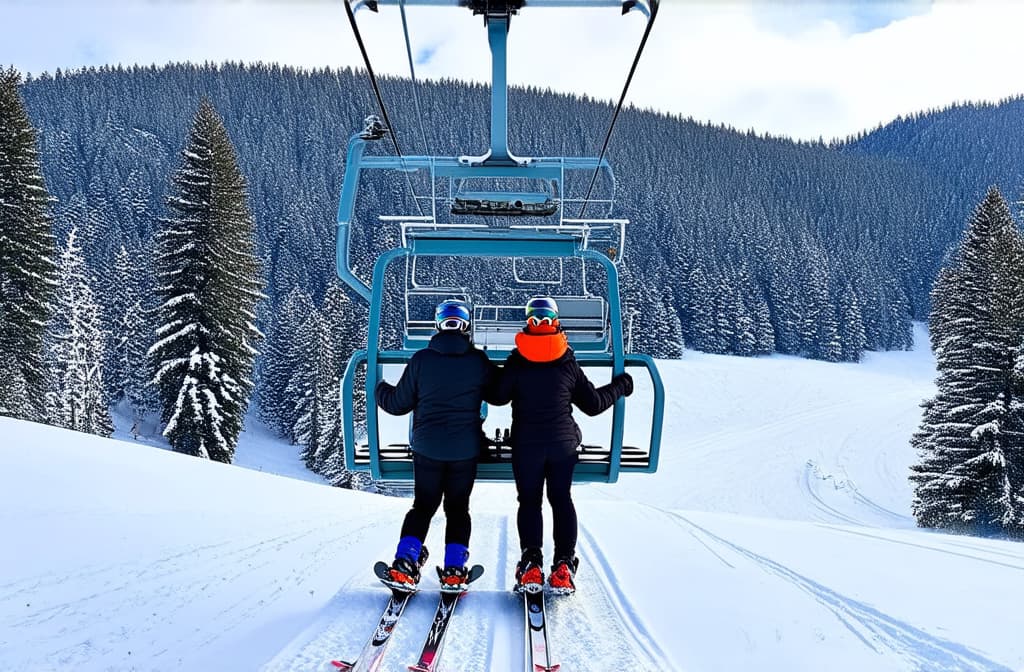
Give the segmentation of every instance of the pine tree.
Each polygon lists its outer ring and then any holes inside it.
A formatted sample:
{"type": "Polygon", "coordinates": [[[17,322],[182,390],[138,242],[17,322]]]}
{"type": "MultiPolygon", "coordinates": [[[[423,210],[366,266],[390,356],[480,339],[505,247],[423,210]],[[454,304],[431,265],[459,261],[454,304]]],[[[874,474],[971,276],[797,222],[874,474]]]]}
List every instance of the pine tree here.
{"type": "Polygon", "coordinates": [[[264,352],[260,385],[260,400],[259,417],[269,428],[290,439],[297,417],[295,413],[296,398],[289,395],[287,389],[294,374],[307,355],[305,350],[297,344],[303,327],[311,318],[316,311],[313,301],[303,289],[295,288],[285,298],[270,329],[264,352]]]}
{"type": "Polygon", "coordinates": [[[18,418],[24,418],[29,416],[31,411],[27,402],[27,390],[20,363],[14,357],[11,353],[0,351],[0,415],[18,418]]]}
{"type": "Polygon", "coordinates": [[[149,350],[161,399],[164,434],[176,451],[230,463],[252,389],[251,372],[261,334],[254,325],[256,304],[263,297],[259,263],[254,252],[252,217],[248,209],[245,183],[232,145],[222,121],[210,103],[204,100],[196,113],[180,167],[172,176],[173,192],[167,202],[173,216],[163,222],[158,237],[157,269],[161,299],[156,343],[149,350]]]}
{"type": "Polygon", "coordinates": [[[1022,483],[1018,479],[1019,437],[1014,439],[1013,427],[1020,427],[1019,404],[1014,391],[1014,349],[1019,346],[1024,320],[1024,299],[1020,261],[1024,244],[1000,192],[992,187],[974,213],[951,265],[941,272],[933,290],[933,309],[929,325],[938,368],[937,395],[926,403],[922,424],[912,441],[921,460],[912,467],[911,481],[915,484],[914,513],[920,525],[972,532],[1020,531],[1022,483]]]}
{"type": "Polygon", "coordinates": [[[114,276],[121,279],[120,284],[111,290],[107,306],[111,321],[109,344],[108,369],[114,380],[106,382],[113,401],[125,400],[132,413],[131,433],[136,436],[143,420],[147,414],[158,409],[159,405],[147,354],[154,338],[156,310],[149,303],[150,272],[146,261],[153,256],[145,249],[129,251],[123,246],[115,256],[114,276]]]}
{"type": "Polygon", "coordinates": [[[301,456],[308,468],[312,469],[315,461],[314,457],[319,448],[320,424],[322,414],[321,403],[322,399],[319,395],[318,384],[321,377],[322,354],[320,344],[323,334],[323,327],[321,317],[317,313],[311,321],[303,326],[304,334],[308,339],[303,341],[310,349],[302,367],[296,371],[288,388],[290,395],[296,399],[296,421],[292,430],[293,442],[304,446],[301,456]]]}
{"type": "MultiPolygon", "coordinates": [[[[294,337],[291,354],[296,364],[292,370],[285,392],[286,397],[291,403],[291,426],[288,432],[288,436],[292,443],[309,446],[311,442],[315,445],[319,435],[319,406],[320,400],[317,395],[318,380],[321,366],[322,321],[318,312],[314,310],[305,322],[299,325],[294,337]]],[[[308,455],[304,455],[308,467],[313,465],[308,455]]]]}
{"type": "Polygon", "coordinates": [[[83,261],[82,252],[76,239],[77,229],[73,226],[60,256],[59,279],[50,336],[55,383],[49,416],[54,424],[77,431],[109,437],[114,429],[108,406],[103,376],[103,369],[106,335],[102,326],[101,312],[91,285],[95,283],[83,261]]]}
{"type": "Polygon", "coordinates": [[[848,283],[840,295],[839,314],[839,324],[841,348],[840,358],[844,361],[859,361],[866,345],[865,329],[862,315],[856,293],[848,283]]]}
{"type": "Polygon", "coordinates": [[[1014,365],[1011,374],[1011,400],[1009,406],[1009,420],[1003,431],[1006,442],[1011,482],[1017,485],[1015,507],[1018,515],[1013,525],[1017,532],[1024,531],[1024,335],[1013,353],[1014,365]]]}
{"type": "Polygon", "coordinates": [[[684,344],[681,323],[677,312],[674,306],[674,299],[670,289],[665,288],[658,299],[658,313],[653,328],[654,346],[650,353],[656,357],[666,359],[677,359],[682,357],[684,344]]]}
{"type": "Polygon", "coordinates": [[[353,483],[351,474],[346,470],[344,462],[344,433],[341,400],[342,376],[354,351],[365,346],[366,334],[367,308],[364,303],[355,304],[350,298],[346,289],[334,283],[327,288],[322,312],[324,331],[324,339],[321,344],[321,353],[326,363],[322,366],[321,389],[320,393],[323,399],[319,442],[320,450],[314,461],[314,469],[334,484],[350,487],[353,483]]]}
{"type": "Polygon", "coordinates": [[[0,71],[0,351],[7,360],[2,367],[5,380],[0,386],[0,413],[35,421],[45,420],[47,377],[44,350],[44,336],[50,312],[50,300],[55,284],[55,240],[52,232],[49,205],[50,199],[41,172],[35,129],[30,122],[19,92],[20,75],[13,68],[0,71]]]}

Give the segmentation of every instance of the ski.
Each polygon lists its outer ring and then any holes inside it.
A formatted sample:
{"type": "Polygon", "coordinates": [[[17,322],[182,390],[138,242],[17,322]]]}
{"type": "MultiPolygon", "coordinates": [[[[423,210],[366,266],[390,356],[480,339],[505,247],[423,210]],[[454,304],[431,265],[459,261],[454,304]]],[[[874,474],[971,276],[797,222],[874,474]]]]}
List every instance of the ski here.
{"type": "Polygon", "coordinates": [[[526,672],[556,672],[561,665],[552,663],[546,625],[544,594],[543,590],[529,591],[524,589],[521,593],[524,599],[526,662],[526,672]]]}
{"type": "MultiPolygon", "coordinates": [[[[460,590],[448,590],[442,589],[439,601],[432,624],[422,648],[418,663],[409,666],[409,670],[413,672],[436,672],[445,640],[445,636],[456,606],[460,598],[467,592],[468,588],[460,590]]],[[[483,574],[484,568],[478,564],[470,568],[466,582],[467,586],[483,574]]]]}
{"type": "Polygon", "coordinates": [[[374,574],[391,589],[392,593],[373,633],[354,662],[335,660],[330,661],[324,667],[325,672],[374,672],[379,669],[385,650],[393,632],[409,601],[416,591],[401,590],[386,583],[389,578],[387,563],[377,562],[374,567],[374,574]]]}

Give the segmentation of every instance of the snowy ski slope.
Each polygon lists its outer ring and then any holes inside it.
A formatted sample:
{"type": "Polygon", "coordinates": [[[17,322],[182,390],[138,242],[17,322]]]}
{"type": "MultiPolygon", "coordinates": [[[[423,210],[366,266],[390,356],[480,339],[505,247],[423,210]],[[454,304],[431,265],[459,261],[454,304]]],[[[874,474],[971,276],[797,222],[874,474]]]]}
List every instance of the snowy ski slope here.
{"type": "MultiPolygon", "coordinates": [[[[661,468],[654,476],[624,476],[618,484],[581,486],[575,491],[581,518],[579,592],[571,598],[551,598],[551,648],[563,670],[982,671],[1023,669],[1024,544],[923,532],[913,527],[906,467],[914,459],[907,440],[919,417],[918,403],[932,391],[933,363],[927,348],[909,353],[875,353],[861,365],[835,365],[784,357],[745,359],[694,354],[662,366],[670,399],[661,468]]],[[[237,461],[243,468],[194,460],[143,443],[107,440],[0,418],[0,671],[232,671],[297,672],[316,669],[328,658],[353,656],[363,644],[387,597],[369,572],[373,561],[390,556],[407,501],[327,488],[300,468],[293,447],[272,440],[256,426],[246,432],[237,461]]],[[[480,484],[474,495],[473,559],[488,569],[459,607],[443,657],[452,672],[522,670],[524,661],[520,602],[509,591],[517,548],[512,485],[480,484]]],[[[436,602],[428,575],[397,629],[382,669],[396,671],[415,661],[436,602]]],[[[440,554],[444,525],[439,515],[427,543],[440,554]]]]}

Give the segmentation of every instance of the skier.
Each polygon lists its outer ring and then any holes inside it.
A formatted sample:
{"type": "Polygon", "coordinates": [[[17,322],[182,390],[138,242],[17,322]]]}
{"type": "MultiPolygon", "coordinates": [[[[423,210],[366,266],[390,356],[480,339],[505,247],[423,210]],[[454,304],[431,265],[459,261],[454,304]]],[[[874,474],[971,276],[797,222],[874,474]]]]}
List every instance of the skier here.
{"type": "Polygon", "coordinates": [[[553,520],[554,558],[548,583],[554,592],[569,594],[575,591],[574,577],[579,564],[574,552],[577,539],[577,515],[571,496],[572,479],[582,435],[572,416],[573,404],[588,415],[597,415],[612,405],[618,398],[632,393],[633,381],[628,373],[617,374],[609,384],[596,388],[587,378],[576,359],[559,322],[557,302],[550,297],[536,297],[526,304],[526,326],[516,337],[516,347],[507,358],[497,387],[495,404],[512,403],[511,447],[513,471],[519,502],[517,521],[522,556],[515,573],[516,590],[540,590],[544,583],[542,542],[543,530],[542,502],[545,483],[553,520]]]}
{"type": "Polygon", "coordinates": [[[414,411],[411,441],[414,469],[414,501],[404,519],[394,559],[389,571],[393,584],[412,590],[418,583],[427,552],[424,542],[433,516],[443,501],[446,521],[444,570],[439,570],[442,585],[452,589],[465,588],[471,529],[469,506],[482,441],[481,404],[496,380],[497,368],[484,353],[472,344],[470,336],[471,313],[466,303],[453,299],[440,302],[435,311],[436,330],[427,347],[413,354],[396,387],[382,380],[375,388],[375,402],[389,414],[398,415],[414,411]]]}

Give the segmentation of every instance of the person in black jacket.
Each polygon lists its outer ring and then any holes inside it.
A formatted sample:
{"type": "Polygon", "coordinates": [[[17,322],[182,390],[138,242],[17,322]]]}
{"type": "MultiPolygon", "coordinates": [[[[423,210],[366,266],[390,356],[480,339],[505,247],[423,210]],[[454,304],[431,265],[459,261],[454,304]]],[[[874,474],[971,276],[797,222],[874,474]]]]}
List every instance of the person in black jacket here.
{"type": "Polygon", "coordinates": [[[522,557],[516,568],[517,590],[539,590],[543,583],[543,525],[542,502],[545,483],[553,519],[554,559],[548,583],[554,591],[567,594],[575,591],[574,576],[579,564],[575,554],[577,538],[577,515],[571,496],[571,486],[582,434],[572,415],[573,404],[591,417],[609,408],[618,398],[632,393],[632,378],[626,373],[619,374],[607,385],[595,388],[581,369],[559,324],[557,303],[547,296],[530,299],[526,307],[527,324],[523,331],[516,335],[516,348],[506,359],[496,392],[495,404],[512,403],[511,447],[513,471],[519,502],[517,521],[522,557]]]}
{"type": "Polygon", "coordinates": [[[390,574],[395,585],[415,586],[420,579],[419,569],[426,560],[425,540],[431,520],[443,500],[446,523],[444,568],[441,578],[443,584],[455,587],[465,583],[471,525],[469,502],[475,479],[482,439],[481,404],[494,384],[497,368],[484,353],[472,344],[469,333],[471,316],[467,304],[456,300],[447,300],[438,305],[435,312],[436,333],[427,346],[412,356],[396,387],[382,380],[375,388],[375,402],[389,414],[398,415],[414,411],[411,441],[414,469],[414,501],[405,517],[390,574]]]}

